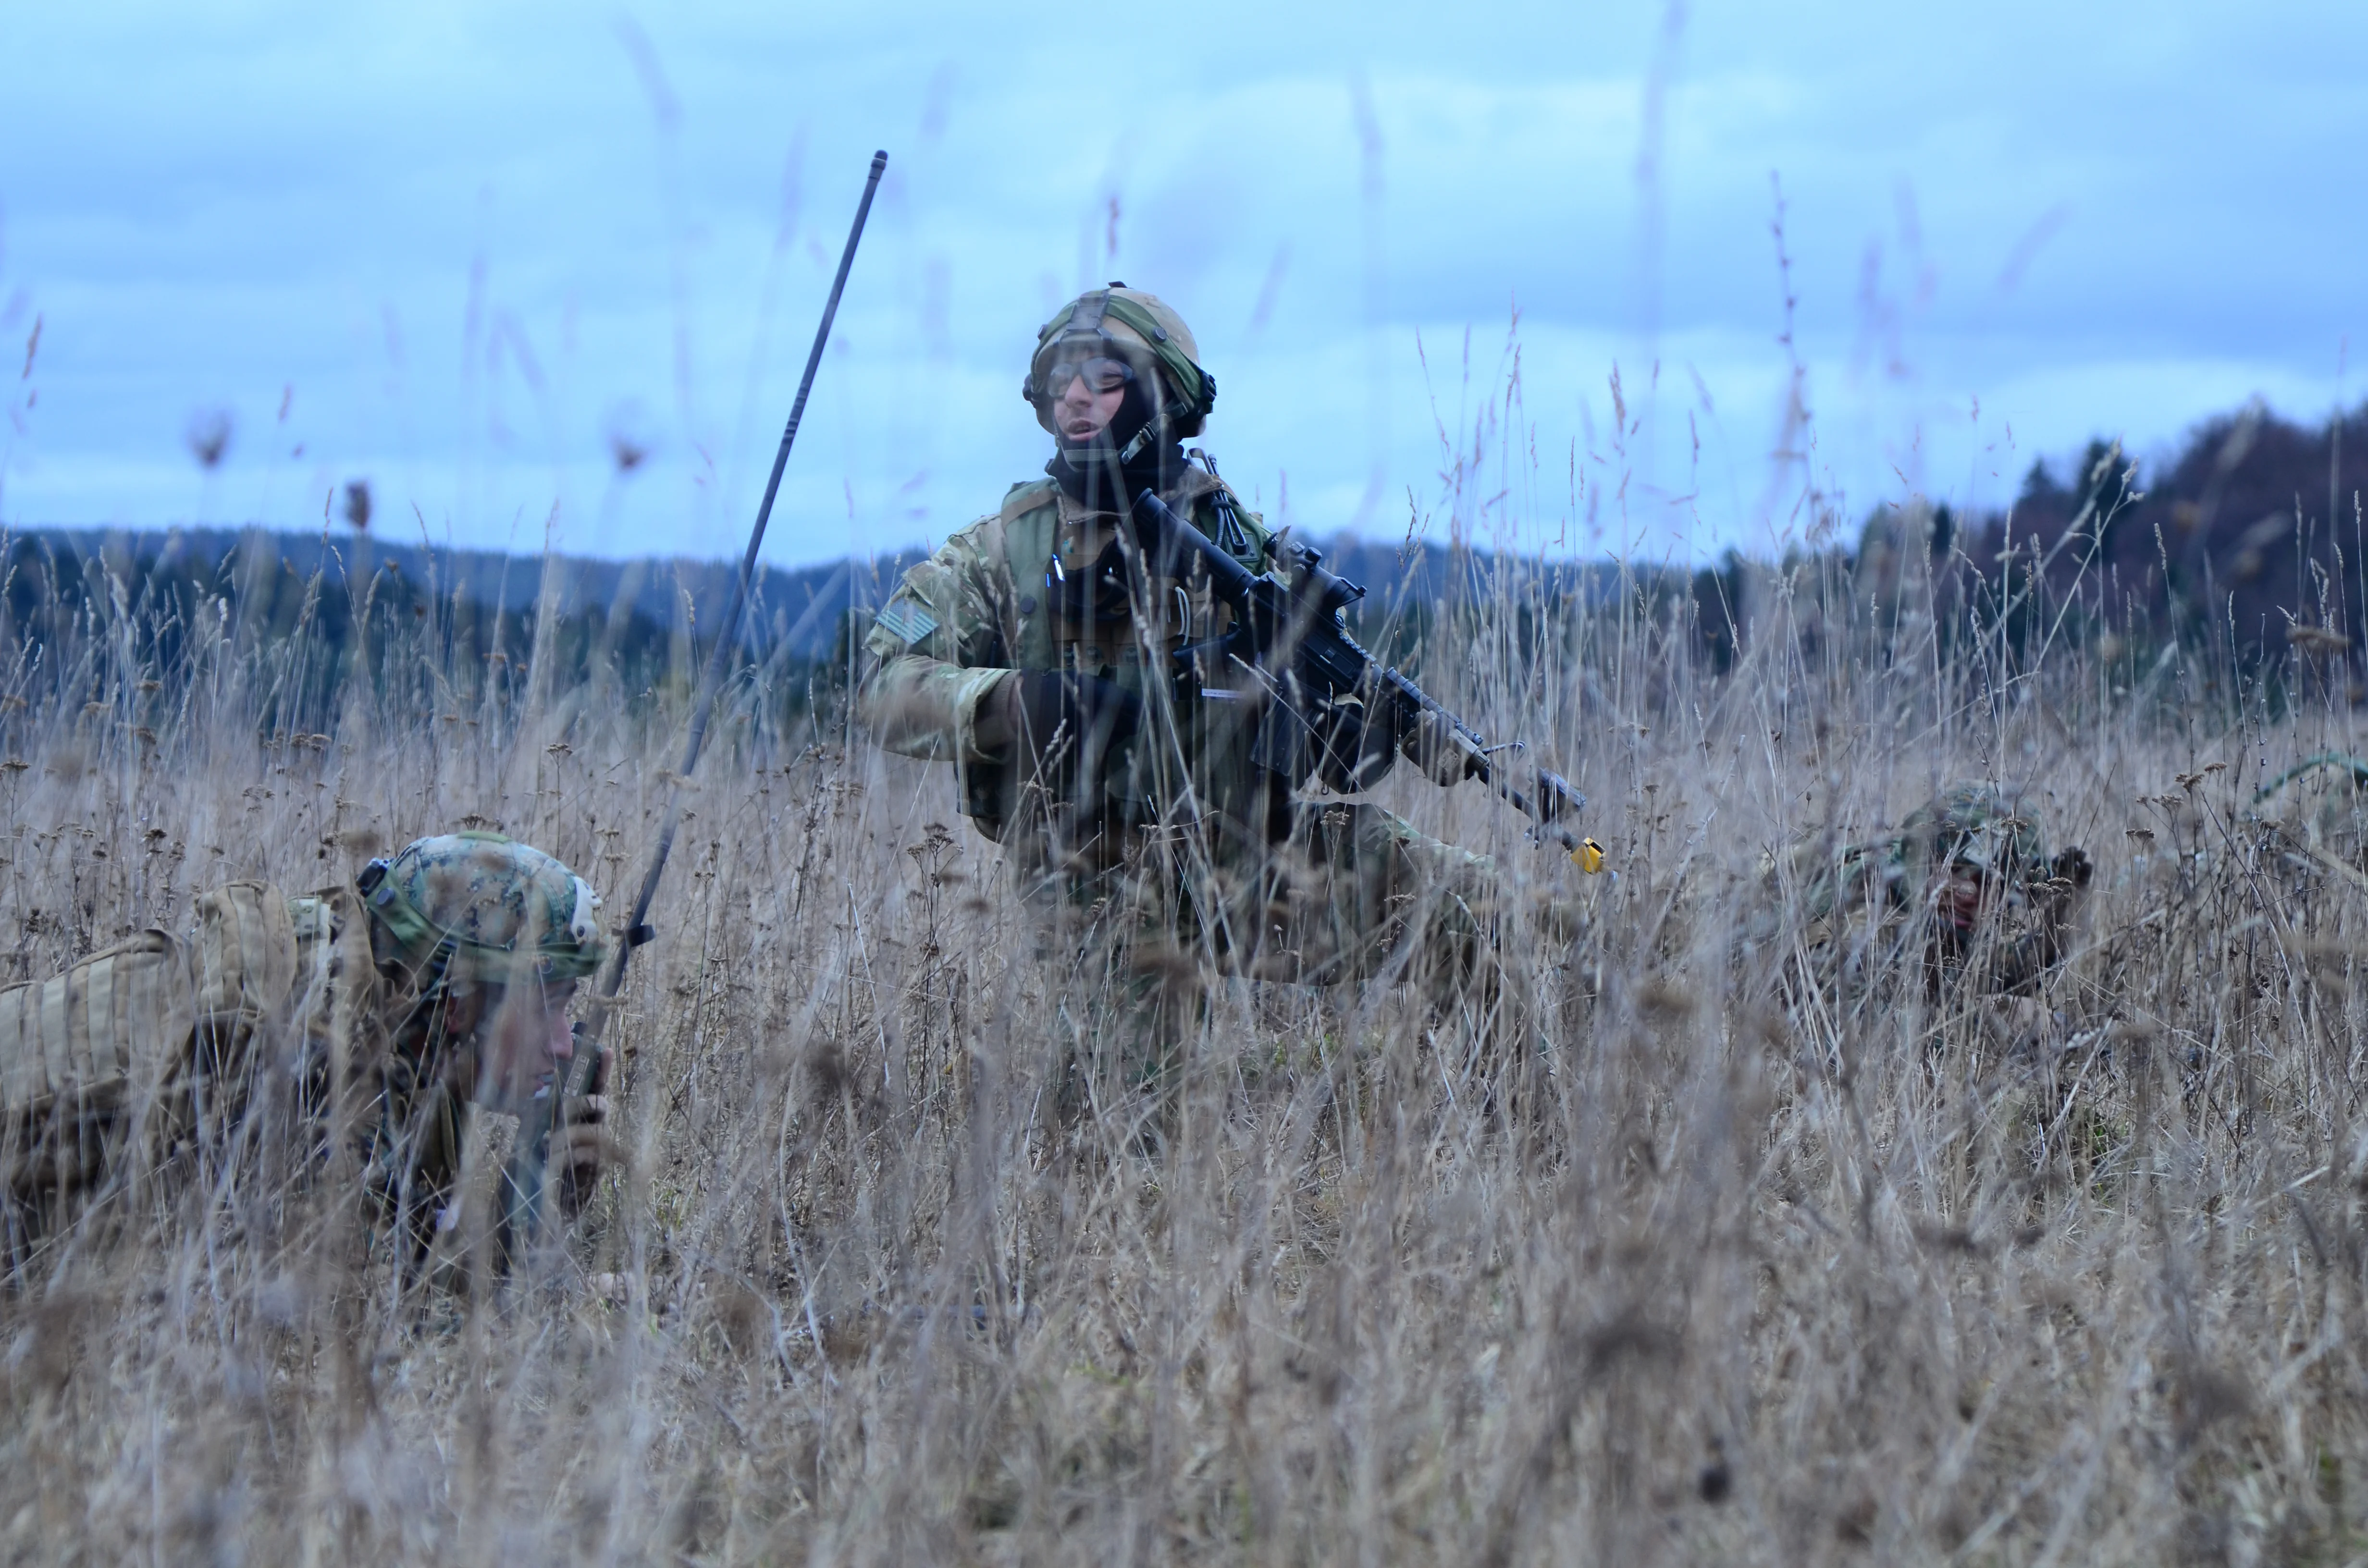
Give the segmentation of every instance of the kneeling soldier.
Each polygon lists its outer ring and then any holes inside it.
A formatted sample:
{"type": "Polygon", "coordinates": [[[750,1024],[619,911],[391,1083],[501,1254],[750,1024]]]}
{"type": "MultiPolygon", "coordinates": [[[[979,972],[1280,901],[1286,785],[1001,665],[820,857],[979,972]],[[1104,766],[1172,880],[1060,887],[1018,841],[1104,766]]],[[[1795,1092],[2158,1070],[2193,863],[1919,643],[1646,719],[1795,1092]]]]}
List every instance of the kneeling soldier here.
{"type": "MultiPolygon", "coordinates": [[[[1115,283],[1076,299],[1042,326],[1021,392],[1054,444],[1046,479],[1014,486],[999,506],[909,570],[874,622],[866,643],[874,662],[858,694],[860,713],[883,747],[908,756],[953,762],[962,812],[1011,856],[1025,885],[1045,909],[1101,910],[1119,940],[1266,978],[1333,983],[1394,970],[1393,955],[1427,956],[1426,969],[1461,978],[1488,937],[1497,874],[1491,861],[1432,839],[1370,801],[1309,799],[1269,745],[1269,699],[1251,671],[1234,662],[1185,679],[1176,654],[1233,624],[1205,562],[1147,551],[1129,499],[1148,489],[1253,574],[1283,570],[1277,540],[1206,462],[1180,444],[1201,431],[1216,392],[1182,318],[1156,296],[1115,283]]],[[[1427,730],[1404,737],[1404,748],[1444,784],[1466,777],[1465,759],[1427,730]]],[[[1377,778],[1393,754],[1382,748],[1359,789],[1377,778]]]]}

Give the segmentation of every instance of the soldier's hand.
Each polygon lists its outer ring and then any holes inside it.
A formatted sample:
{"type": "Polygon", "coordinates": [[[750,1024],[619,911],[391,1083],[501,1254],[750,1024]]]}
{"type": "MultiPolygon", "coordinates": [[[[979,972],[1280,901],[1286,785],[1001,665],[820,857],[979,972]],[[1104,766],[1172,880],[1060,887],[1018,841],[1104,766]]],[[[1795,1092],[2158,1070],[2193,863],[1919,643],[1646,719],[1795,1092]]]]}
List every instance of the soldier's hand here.
{"type": "Polygon", "coordinates": [[[611,1145],[607,1126],[611,1106],[605,1093],[612,1057],[611,1050],[604,1044],[598,1051],[586,1095],[564,1101],[560,1123],[554,1133],[550,1164],[557,1174],[559,1199],[563,1212],[571,1218],[579,1213],[592,1195],[611,1145]]]}
{"type": "Polygon", "coordinates": [[[1071,672],[1020,670],[1007,683],[1012,692],[1013,722],[1020,755],[1042,764],[1057,755],[1077,756],[1105,752],[1132,736],[1139,726],[1143,708],[1138,696],[1104,678],[1071,672]]]}

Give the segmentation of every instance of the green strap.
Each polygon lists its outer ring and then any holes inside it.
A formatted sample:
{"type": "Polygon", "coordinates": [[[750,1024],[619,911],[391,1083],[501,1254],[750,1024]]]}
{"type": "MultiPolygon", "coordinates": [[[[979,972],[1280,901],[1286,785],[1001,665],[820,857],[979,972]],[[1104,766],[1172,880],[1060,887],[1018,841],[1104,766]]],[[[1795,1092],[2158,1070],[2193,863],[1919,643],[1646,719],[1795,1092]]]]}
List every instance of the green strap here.
{"type": "Polygon", "coordinates": [[[2328,752],[2316,755],[2305,759],[2257,790],[2250,802],[2258,805],[2293,781],[2321,767],[2339,767],[2347,770],[2355,783],[2368,785],[2368,763],[2350,754],[2328,752]]]}

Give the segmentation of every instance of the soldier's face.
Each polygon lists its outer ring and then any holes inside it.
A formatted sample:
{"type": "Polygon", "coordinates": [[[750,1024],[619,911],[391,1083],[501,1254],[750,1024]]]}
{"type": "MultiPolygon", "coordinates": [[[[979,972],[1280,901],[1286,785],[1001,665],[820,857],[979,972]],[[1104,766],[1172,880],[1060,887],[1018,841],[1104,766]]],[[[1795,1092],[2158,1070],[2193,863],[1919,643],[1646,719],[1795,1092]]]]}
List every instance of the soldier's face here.
{"type": "Polygon", "coordinates": [[[1123,383],[1105,391],[1098,390],[1087,375],[1071,374],[1054,402],[1054,425],[1063,444],[1070,446],[1088,445],[1110,425],[1125,398],[1123,383]]]}
{"type": "Polygon", "coordinates": [[[1939,890],[1936,900],[1936,911],[1945,922],[1960,933],[1970,932],[1980,915],[1984,895],[1984,883],[1979,872],[1959,864],[1953,867],[1939,890]]]}
{"type": "Polygon", "coordinates": [[[1959,934],[1969,934],[1985,914],[2012,914],[2027,908],[2027,899],[2010,881],[1992,881],[1974,868],[1959,862],[1935,890],[1934,906],[1937,914],[1959,934]]]}
{"type": "Polygon", "coordinates": [[[503,987],[499,993],[481,992],[483,1015],[476,1032],[475,1094],[480,1102],[495,1109],[519,1111],[530,1104],[537,1091],[554,1083],[573,1056],[575,1043],[567,1012],[577,983],[572,980],[543,984],[526,983],[503,987]]]}

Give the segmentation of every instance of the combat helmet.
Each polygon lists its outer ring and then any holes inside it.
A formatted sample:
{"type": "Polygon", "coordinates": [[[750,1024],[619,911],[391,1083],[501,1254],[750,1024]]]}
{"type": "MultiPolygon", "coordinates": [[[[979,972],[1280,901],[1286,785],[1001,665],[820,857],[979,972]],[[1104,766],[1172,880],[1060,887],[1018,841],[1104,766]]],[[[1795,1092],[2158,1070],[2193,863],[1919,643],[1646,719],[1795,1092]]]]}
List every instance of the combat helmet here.
{"type": "Polygon", "coordinates": [[[1965,868],[2012,889],[2033,889],[2055,874],[2036,813],[2027,807],[2021,794],[1987,782],[1960,782],[1918,808],[1901,824],[1898,835],[1902,858],[1927,875],[1965,868]]]}
{"type": "Polygon", "coordinates": [[[1148,426],[1153,441],[1199,435],[1216,398],[1215,380],[1197,360],[1197,342],[1178,313],[1156,296],[1113,280],[1106,289],[1090,290],[1063,307],[1042,328],[1021,391],[1045,429],[1053,429],[1053,404],[1046,378],[1056,358],[1096,350],[1126,362],[1138,375],[1156,378],[1163,390],[1157,417],[1148,426]]]}
{"type": "Polygon", "coordinates": [[[592,973],[606,954],[596,915],[601,900],[566,865],[540,850],[495,833],[473,831],[420,838],[388,858],[370,860],[357,881],[371,921],[372,954],[381,973],[414,984],[423,995],[436,995],[456,985],[506,985],[532,976],[545,981],[577,980],[592,973]]]}

